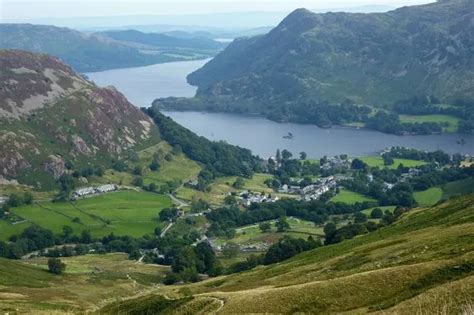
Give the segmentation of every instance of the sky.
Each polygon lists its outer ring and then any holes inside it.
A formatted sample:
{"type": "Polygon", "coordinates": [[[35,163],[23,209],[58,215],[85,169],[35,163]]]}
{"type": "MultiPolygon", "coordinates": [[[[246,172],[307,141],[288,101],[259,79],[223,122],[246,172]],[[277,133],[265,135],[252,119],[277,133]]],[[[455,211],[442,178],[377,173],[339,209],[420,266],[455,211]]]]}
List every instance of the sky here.
{"type": "Polygon", "coordinates": [[[50,17],[87,17],[133,15],[167,15],[200,14],[230,12],[261,11],[281,11],[288,12],[300,7],[315,9],[350,7],[365,5],[386,5],[396,7],[407,5],[421,4],[431,2],[435,0],[306,0],[193,0],[107,0],[0,0],[0,16],[1,22],[10,22],[18,20],[34,19],[50,17]]]}

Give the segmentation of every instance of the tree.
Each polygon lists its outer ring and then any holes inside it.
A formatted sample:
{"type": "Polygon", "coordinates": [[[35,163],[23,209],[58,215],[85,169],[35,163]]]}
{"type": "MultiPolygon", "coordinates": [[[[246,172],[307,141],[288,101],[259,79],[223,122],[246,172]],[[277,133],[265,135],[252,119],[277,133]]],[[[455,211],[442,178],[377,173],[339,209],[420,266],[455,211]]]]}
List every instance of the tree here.
{"type": "Polygon", "coordinates": [[[240,189],[244,186],[244,181],[241,177],[237,177],[237,178],[233,184],[233,188],[240,189]]]}
{"type": "Polygon", "coordinates": [[[367,217],[364,213],[360,212],[356,212],[358,213],[355,213],[355,218],[354,222],[357,223],[362,223],[367,222],[367,217]]]}
{"type": "Polygon", "coordinates": [[[152,182],[152,184],[151,182],[148,186],[148,190],[152,192],[156,191],[157,190],[157,186],[156,184],[152,182]]]}
{"type": "Polygon", "coordinates": [[[120,160],[116,161],[112,164],[112,168],[117,171],[122,172],[126,171],[128,169],[128,165],[123,161],[120,160]]]}
{"type": "Polygon", "coordinates": [[[66,264],[62,263],[62,262],[60,259],[56,258],[51,258],[49,259],[48,260],[48,270],[52,273],[59,275],[63,273],[64,272],[66,268],[66,264]]]}
{"type": "Polygon", "coordinates": [[[280,162],[281,160],[281,154],[279,149],[277,149],[275,158],[277,162],[280,162]]]}
{"type": "Polygon", "coordinates": [[[178,214],[178,209],[176,208],[165,208],[159,213],[159,217],[160,221],[172,221],[176,219],[178,214]]]}
{"type": "Polygon", "coordinates": [[[300,160],[306,160],[307,156],[306,152],[302,151],[301,153],[300,151],[300,160]]]}
{"type": "Polygon", "coordinates": [[[81,234],[81,236],[80,240],[82,244],[83,243],[87,244],[92,242],[92,238],[91,234],[89,230],[84,230],[81,234]]]}
{"type": "Polygon", "coordinates": [[[225,204],[230,205],[236,204],[237,202],[237,201],[236,197],[232,195],[227,195],[229,196],[226,196],[224,200],[225,204]]]}
{"type": "Polygon", "coordinates": [[[361,160],[356,158],[356,159],[353,160],[351,164],[351,168],[357,170],[365,170],[367,168],[367,164],[365,163],[361,160]]]}
{"type": "Polygon", "coordinates": [[[268,222],[263,222],[259,224],[259,227],[262,232],[267,232],[271,230],[271,224],[268,222]]]}
{"type": "Polygon", "coordinates": [[[67,239],[72,235],[73,231],[73,229],[69,226],[63,226],[63,236],[66,240],[67,239]]]}
{"type": "Polygon", "coordinates": [[[282,149],[281,156],[284,161],[288,160],[293,156],[292,153],[285,149],[283,151],[282,149]]]}
{"type": "Polygon", "coordinates": [[[139,176],[143,175],[142,174],[142,168],[138,166],[136,166],[133,170],[133,174],[139,176]]]}
{"type": "Polygon", "coordinates": [[[33,203],[33,199],[34,199],[32,194],[29,192],[25,192],[23,196],[23,200],[25,204],[29,205],[33,203]]]}
{"type": "Polygon", "coordinates": [[[222,251],[223,255],[227,258],[231,258],[235,257],[239,254],[240,250],[240,246],[237,244],[233,242],[228,242],[224,247],[222,251]]]}
{"type": "Polygon", "coordinates": [[[143,185],[143,178],[141,177],[135,177],[132,182],[132,185],[139,187],[142,187],[143,185]]]}
{"type": "Polygon", "coordinates": [[[383,212],[380,208],[376,208],[372,210],[370,217],[373,219],[379,219],[383,217],[383,212]]]}
{"type": "Polygon", "coordinates": [[[8,206],[13,207],[18,207],[24,204],[24,200],[23,197],[15,193],[12,193],[9,197],[7,202],[8,206]]]}
{"type": "Polygon", "coordinates": [[[153,171],[157,171],[159,169],[160,165],[158,161],[157,160],[153,160],[149,166],[150,170],[153,171]]]}
{"type": "Polygon", "coordinates": [[[394,160],[390,155],[386,154],[385,154],[381,157],[383,157],[384,165],[387,166],[394,164],[394,160]]]}
{"type": "Polygon", "coordinates": [[[287,218],[283,216],[282,215],[275,223],[275,227],[277,228],[277,232],[283,232],[289,229],[290,227],[289,223],[287,222],[287,218]]]}

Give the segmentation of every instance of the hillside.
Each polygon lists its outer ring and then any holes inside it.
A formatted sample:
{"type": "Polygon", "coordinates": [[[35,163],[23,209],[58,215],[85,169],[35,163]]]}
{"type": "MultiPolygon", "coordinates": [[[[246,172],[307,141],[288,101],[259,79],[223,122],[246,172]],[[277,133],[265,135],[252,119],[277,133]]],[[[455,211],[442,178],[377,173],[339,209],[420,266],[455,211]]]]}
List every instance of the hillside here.
{"type": "Polygon", "coordinates": [[[136,298],[113,303],[100,310],[100,314],[108,313],[139,314],[147,310],[158,310],[164,314],[188,311],[194,313],[216,311],[220,313],[290,313],[299,312],[322,313],[362,313],[371,312],[387,314],[430,314],[442,312],[452,314],[472,311],[472,297],[474,293],[474,194],[450,200],[432,207],[416,209],[406,214],[396,223],[380,230],[337,244],[315,249],[283,262],[241,273],[212,279],[191,285],[163,287],[136,298]]]}
{"type": "Polygon", "coordinates": [[[0,24],[0,48],[11,49],[19,49],[33,52],[46,53],[59,58],[78,72],[90,72],[118,68],[141,66],[158,63],[207,57],[216,53],[215,49],[210,52],[206,51],[196,55],[193,51],[183,52],[183,56],[175,47],[170,51],[151,53],[128,43],[123,43],[108,37],[82,33],[71,29],[45,25],[19,24],[0,24]]]}
{"type": "Polygon", "coordinates": [[[43,189],[49,189],[56,179],[69,169],[80,169],[84,167],[108,167],[115,159],[127,157],[131,152],[160,142],[159,132],[151,119],[126,100],[124,96],[112,87],[99,88],[75,72],[57,59],[50,56],[15,50],[0,50],[0,148],[0,178],[14,180],[43,189]]]}
{"type": "Polygon", "coordinates": [[[325,126],[353,121],[363,121],[373,108],[387,108],[396,102],[416,96],[435,96],[439,103],[452,103],[458,99],[472,99],[474,79],[473,39],[470,35],[474,31],[472,3],[467,0],[450,0],[419,6],[405,7],[385,13],[331,13],[317,14],[304,9],[298,9],[285,18],[280,24],[266,35],[236,40],[206,65],[188,76],[188,81],[199,88],[196,98],[189,100],[157,100],[158,104],[167,109],[222,111],[242,113],[259,113],[276,120],[310,123],[325,126]],[[369,105],[364,108],[355,105],[369,105]]]}

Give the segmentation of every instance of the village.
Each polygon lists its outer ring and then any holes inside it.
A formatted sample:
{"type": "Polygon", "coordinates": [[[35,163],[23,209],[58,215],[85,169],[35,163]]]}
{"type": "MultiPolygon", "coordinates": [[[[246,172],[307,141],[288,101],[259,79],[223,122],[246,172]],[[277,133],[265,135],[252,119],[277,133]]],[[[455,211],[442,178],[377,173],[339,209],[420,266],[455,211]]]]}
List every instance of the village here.
{"type": "Polygon", "coordinates": [[[101,186],[93,187],[85,187],[77,189],[73,192],[70,199],[73,201],[79,198],[99,194],[106,193],[118,190],[118,186],[114,184],[106,184],[101,186]]]}

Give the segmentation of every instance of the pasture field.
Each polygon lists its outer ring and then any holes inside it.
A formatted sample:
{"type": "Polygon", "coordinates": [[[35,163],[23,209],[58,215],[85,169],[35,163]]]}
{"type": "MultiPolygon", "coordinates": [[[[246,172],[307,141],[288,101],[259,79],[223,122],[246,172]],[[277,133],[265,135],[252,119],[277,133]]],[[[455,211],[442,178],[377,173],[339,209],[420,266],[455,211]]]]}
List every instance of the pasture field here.
{"type": "Polygon", "coordinates": [[[443,190],[441,188],[437,187],[432,187],[428,189],[423,191],[415,192],[413,194],[415,199],[419,206],[423,206],[423,207],[435,205],[439,200],[441,200],[443,194],[443,190]]]}
{"type": "Polygon", "coordinates": [[[431,115],[399,115],[401,123],[424,123],[422,122],[432,123],[447,124],[447,127],[443,127],[443,131],[448,132],[457,132],[459,125],[459,118],[448,115],[435,114],[431,115]]]}
{"type": "Polygon", "coordinates": [[[401,164],[406,167],[416,167],[421,166],[427,164],[425,161],[414,160],[408,159],[402,159],[396,158],[394,159],[394,163],[392,165],[386,166],[384,164],[383,158],[380,156],[369,156],[365,157],[361,157],[360,160],[361,160],[369,166],[372,167],[377,167],[382,168],[387,167],[390,169],[395,169],[401,164]]]}
{"type": "Polygon", "coordinates": [[[228,242],[233,242],[240,245],[258,243],[273,243],[282,237],[286,235],[305,239],[311,235],[315,238],[324,237],[323,228],[316,225],[312,222],[292,217],[288,217],[287,220],[290,226],[289,230],[282,232],[277,232],[275,225],[276,220],[264,221],[271,224],[271,229],[266,232],[262,232],[259,227],[259,223],[245,226],[237,228],[235,237],[231,239],[219,238],[214,240],[216,244],[222,245],[228,242]]]}
{"type": "Polygon", "coordinates": [[[349,204],[354,204],[358,202],[371,201],[376,201],[376,200],[367,196],[354,192],[350,191],[346,189],[341,189],[341,191],[336,195],[330,199],[330,201],[335,202],[341,202],[349,204]]]}
{"type": "Polygon", "coordinates": [[[154,229],[162,224],[156,220],[161,210],[172,205],[169,197],[152,193],[132,191],[119,191],[78,200],[74,203],[68,202],[43,202],[11,209],[12,213],[28,221],[15,225],[0,220],[1,227],[8,226],[4,229],[0,229],[0,239],[7,239],[12,235],[17,234],[32,223],[36,224],[52,231],[57,234],[62,233],[63,226],[70,226],[77,235],[84,230],[90,230],[94,237],[99,237],[107,235],[112,232],[117,235],[128,235],[134,237],[140,237],[148,233],[153,233],[154,229]]]}

